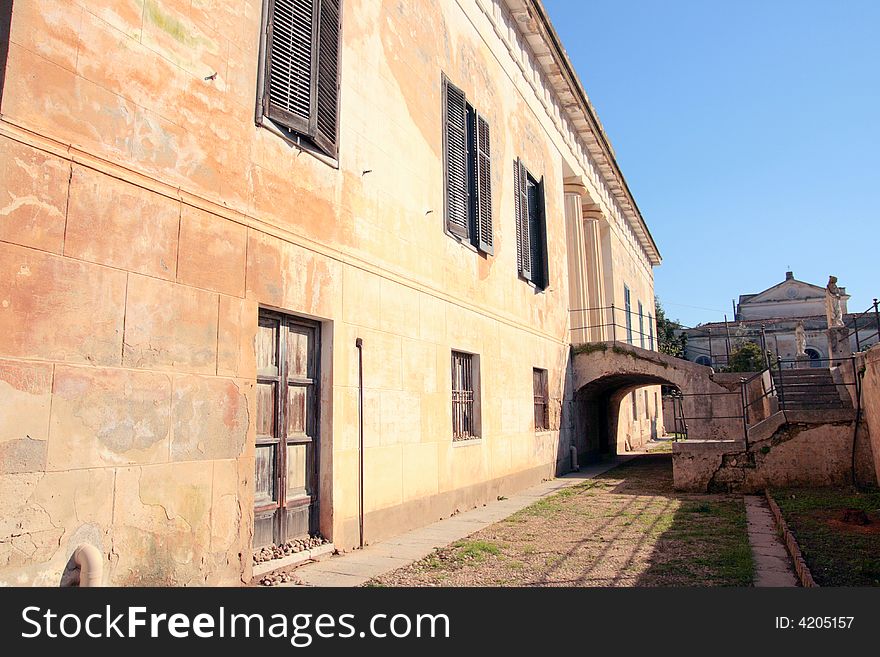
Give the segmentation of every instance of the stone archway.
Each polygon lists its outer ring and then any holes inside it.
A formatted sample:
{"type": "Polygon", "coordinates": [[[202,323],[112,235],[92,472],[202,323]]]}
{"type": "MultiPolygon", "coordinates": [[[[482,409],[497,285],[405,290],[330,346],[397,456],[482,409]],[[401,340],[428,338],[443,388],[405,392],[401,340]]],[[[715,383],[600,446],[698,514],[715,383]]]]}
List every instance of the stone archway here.
{"type": "Polygon", "coordinates": [[[605,454],[616,454],[617,430],[622,399],[637,388],[654,385],[666,385],[674,387],[684,395],[683,407],[687,416],[694,419],[690,424],[691,435],[714,440],[736,440],[742,438],[741,401],[739,375],[717,374],[710,368],[685,360],[619,342],[603,342],[581,345],[573,349],[572,370],[574,444],[582,458],[587,459],[605,454]]]}

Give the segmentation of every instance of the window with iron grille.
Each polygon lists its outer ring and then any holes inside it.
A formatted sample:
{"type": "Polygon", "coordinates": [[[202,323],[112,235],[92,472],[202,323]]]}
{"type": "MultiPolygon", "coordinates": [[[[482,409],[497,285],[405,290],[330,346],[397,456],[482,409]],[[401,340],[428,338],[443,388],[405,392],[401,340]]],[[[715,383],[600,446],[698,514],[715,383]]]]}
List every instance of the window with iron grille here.
{"type": "Polygon", "coordinates": [[[527,170],[519,157],[514,163],[514,199],[517,251],[517,263],[519,275],[540,290],[547,289],[549,278],[546,236],[546,224],[543,180],[538,182],[527,170]]]}
{"type": "Polygon", "coordinates": [[[335,158],[338,150],[339,52],[341,23],[340,0],[264,0],[264,30],[261,43],[260,95],[258,111],[258,124],[267,118],[278,128],[303,145],[312,144],[325,154],[335,158]]]}
{"type": "Polygon", "coordinates": [[[480,251],[489,254],[494,254],[491,179],[491,148],[489,123],[467,100],[464,92],[449,81],[444,74],[442,78],[443,88],[443,147],[444,169],[444,203],[445,225],[447,232],[460,240],[471,244],[480,251]]]}
{"type": "Polygon", "coordinates": [[[452,385],[452,413],[453,441],[468,440],[478,437],[477,419],[476,414],[475,373],[475,358],[470,354],[453,351],[451,363],[452,385]]]}
{"type": "Polygon", "coordinates": [[[535,428],[536,432],[549,430],[548,386],[547,370],[543,369],[533,368],[533,375],[534,401],[534,412],[535,428]]]}

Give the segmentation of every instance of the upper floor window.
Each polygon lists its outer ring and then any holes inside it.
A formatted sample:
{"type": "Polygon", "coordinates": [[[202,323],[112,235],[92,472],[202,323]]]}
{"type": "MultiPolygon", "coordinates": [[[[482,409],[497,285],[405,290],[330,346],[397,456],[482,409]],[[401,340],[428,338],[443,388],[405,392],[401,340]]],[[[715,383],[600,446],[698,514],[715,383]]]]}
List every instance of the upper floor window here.
{"type": "Polygon", "coordinates": [[[631,293],[628,286],[624,285],[624,296],[625,314],[626,330],[627,342],[631,345],[633,344],[632,325],[631,293]]]}
{"type": "Polygon", "coordinates": [[[517,159],[514,164],[514,188],[517,252],[517,263],[519,275],[533,284],[540,290],[546,289],[549,281],[547,255],[545,208],[543,181],[537,181],[527,170],[521,160],[517,159]]]}
{"type": "Polygon", "coordinates": [[[641,301],[639,301],[638,304],[639,333],[640,343],[640,347],[644,349],[645,347],[645,343],[644,320],[643,307],[641,301]]]}
{"type": "Polygon", "coordinates": [[[302,138],[335,159],[338,151],[339,54],[340,20],[340,0],[264,0],[265,31],[263,37],[261,81],[260,116],[266,118],[298,140],[302,138]]]}
{"type": "Polygon", "coordinates": [[[448,232],[461,240],[469,243],[484,253],[493,254],[492,196],[491,187],[491,151],[489,123],[467,100],[464,92],[451,83],[444,75],[443,80],[443,125],[444,203],[445,226],[448,232]]]}
{"type": "Polygon", "coordinates": [[[649,349],[653,351],[654,349],[654,323],[653,317],[650,313],[648,316],[649,346],[649,349]]]}

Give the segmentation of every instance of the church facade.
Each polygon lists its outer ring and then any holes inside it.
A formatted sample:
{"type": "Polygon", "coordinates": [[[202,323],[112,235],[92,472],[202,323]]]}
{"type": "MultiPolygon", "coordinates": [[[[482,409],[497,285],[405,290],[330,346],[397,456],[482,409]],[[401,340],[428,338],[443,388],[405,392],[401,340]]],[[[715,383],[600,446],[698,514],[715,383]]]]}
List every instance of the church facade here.
{"type": "MultiPolygon", "coordinates": [[[[682,331],[687,337],[685,357],[689,360],[712,367],[726,367],[728,353],[745,340],[755,343],[782,359],[795,359],[798,352],[797,335],[799,323],[803,328],[805,339],[805,352],[814,366],[828,366],[829,350],[825,287],[796,279],[790,270],[782,281],[758,293],[740,295],[734,321],[707,323],[682,331]]],[[[875,318],[871,315],[858,317],[848,312],[847,303],[850,297],[842,286],[840,292],[840,307],[843,323],[851,329],[849,338],[852,351],[862,350],[878,341],[875,318]],[[857,323],[860,329],[858,345],[854,329],[857,323]]]]}

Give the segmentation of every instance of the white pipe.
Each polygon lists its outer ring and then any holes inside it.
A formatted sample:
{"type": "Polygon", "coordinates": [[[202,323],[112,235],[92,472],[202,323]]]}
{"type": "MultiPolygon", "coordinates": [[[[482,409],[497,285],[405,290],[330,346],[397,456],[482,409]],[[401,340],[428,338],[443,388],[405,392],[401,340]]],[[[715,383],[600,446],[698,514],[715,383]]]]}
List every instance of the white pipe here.
{"type": "Polygon", "coordinates": [[[73,554],[73,560],[80,567],[79,587],[102,587],[102,576],[103,562],[102,555],[96,547],[88,543],[84,543],[77,547],[73,554]]]}

